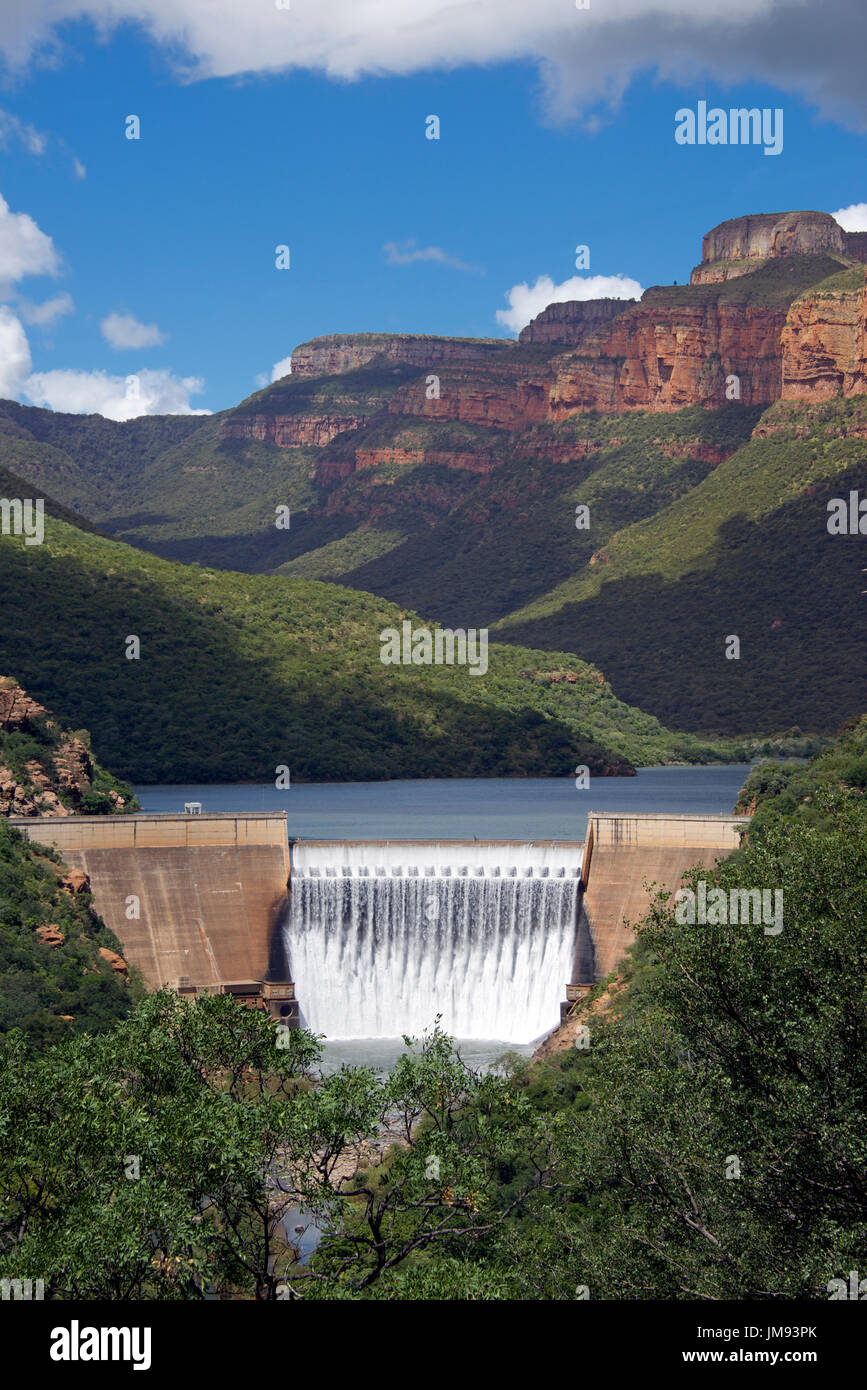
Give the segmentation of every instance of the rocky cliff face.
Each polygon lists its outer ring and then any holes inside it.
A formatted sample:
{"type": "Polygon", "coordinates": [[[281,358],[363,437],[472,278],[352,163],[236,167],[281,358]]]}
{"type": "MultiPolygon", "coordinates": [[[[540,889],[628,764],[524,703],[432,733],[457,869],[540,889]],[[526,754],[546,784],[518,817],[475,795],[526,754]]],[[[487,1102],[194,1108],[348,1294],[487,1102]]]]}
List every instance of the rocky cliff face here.
{"type": "Polygon", "coordinates": [[[634,410],[678,410],[694,404],[713,406],[725,402],[727,377],[738,376],[741,401],[748,404],[774,401],[781,392],[781,336],[786,310],[729,304],[667,302],[662,294],[623,313],[607,328],[586,339],[579,352],[559,358],[550,398],[550,417],[559,421],[577,410],[625,411],[634,410]]]}
{"type": "Polygon", "coordinates": [[[289,415],[275,414],[239,415],[231,417],[221,424],[221,436],[227,438],[254,439],[271,442],[282,448],[305,446],[320,447],[327,445],[341,432],[361,428],[367,423],[368,417],[364,415],[289,415]]]}
{"type": "Polygon", "coordinates": [[[832,294],[808,296],[798,300],[791,306],[782,335],[782,399],[821,402],[837,395],[849,396],[867,393],[867,288],[863,284],[859,289],[832,294]]]}
{"type": "Polygon", "coordinates": [[[512,349],[514,345],[510,340],[444,338],[420,335],[363,334],[359,335],[328,335],[316,338],[293,349],[291,357],[293,378],[342,373],[366,365],[378,357],[411,364],[420,368],[433,367],[452,361],[483,362],[512,349]]]}
{"type": "Polygon", "coordinates": [[[630,300],[607,298],[583,301],[568,301],[551,304],[532,320],[519,334],[519,344],[538,344],[561,343],[565,345],[578,345],[595,329],[615,318],[637,301],[630,300]]]}
{"type": "Polygon", "coordinates": [[[439,396],[429,399],[424,376],[398,389],[389,404],[389,413],[421,417],[433,421],[447,421],[509,429],[519,429],[546,418],[552,374],[547,363],[530,365],[516,357],[514,361],[481,366],[466,362],[442,369],[439,374],[439,396]]]}
{"type": "MultiPolygon", "coordinates": [[[[0,815],[45,816],[61,817],[88,809],[85,798],[92,794],[96,768],[86,744],[80,739],[60,729],[44,708],[9,678],[0,677],[0,815]],[[25,736],[33,747],[22,753],[16,736],[25,736]]],[[[113,787],[104,794],[104,810],[121,812],[127,808],[124,797],[113,787]]]]}
{"type": "Polygon", "coordinates": [[[292,375],[269,395],[225,419],[224,436],[265,440],[286,448],[306,446],[323,450],[312,471],[316,482],[329,488],[359,469],[426,463],[485,473],[497,467],[507,446],[526,456],[576,457],[575,446],[533,432],[581,412],[675,411],[695,405],[717,407],[734,398],[746,405],[769,404],[780,398],[820,400],[835,394],[857,394],[866,390],[864,289],[850,287],[790,300],[800,287],[867,261],[867,234],[848,234],[825,212],[748,215],[722,223],[703,238],[701,263],[692,273],[693,287],[662,287],[647,291],[641,302],[606,299],[550,304],[521,332],[519,342],[386,334],[333,335],[312,340],[294,350],[292,375]],[[371,373],[337,388],[326,378],[374,363],[371,373]],[[742,293],[724,282],[762,272],[742,293]],[[414,419],[432,428],[420,431],[407,426],[414,419]],[[318,375],[323,385],[303,385],[318,375]]]}

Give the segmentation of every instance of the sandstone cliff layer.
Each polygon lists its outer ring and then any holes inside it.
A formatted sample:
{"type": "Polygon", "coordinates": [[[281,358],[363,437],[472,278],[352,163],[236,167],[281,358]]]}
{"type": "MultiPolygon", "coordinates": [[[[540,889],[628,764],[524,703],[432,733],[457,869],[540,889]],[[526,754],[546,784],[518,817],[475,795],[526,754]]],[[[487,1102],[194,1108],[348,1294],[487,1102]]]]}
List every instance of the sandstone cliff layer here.
{"type": "Polygon", "coordinates": [[[820,402],[836,396],[851,396],[867,393],[867,288],[863,285],[858,289],[832,294],[808,296],[796,301],[790,308],[782,334],[782,399],[820,402]]]}
{"type": "Polygon", "coordinates": [[[368,364],[378,357],[422,367],[435,366],[449,361],[482,362],[513,348],[511,340],[443,338],[434,336],[377,334],[358,335],[328,335],[316,338],[295,348],[291,356],[292,376],[302,378],[327,374],[343,373],[368,364]]]}
{"type": "Polygon", "coordinates": [[[718,407],[731,400],[762,406],[781,398],[810,401],[867,391],[867,297],[859,266],[867,260],[867,233],[846,233],[829,214],[811,211],[752,215],[723,222],[703,237],[701,263],[692,273],[693,286],[660,287],[647,291],[640,302],[606,299],[549,304],[513,341],[376,334],[323,336],[301,345],[292,353],[292,370],[269,412],[266,395],[250,413],[236,412],[223,423],[224,436],[262,439],[286,448],[309,446],[323,450],[311,471],[318,482],[330,487],[360,468],[436,463],[451,469],[488,472],[499,464],[507,447],[531,456],[574,457],[581,447],[551,438],[550,426],[583,412],[676,411],[691,406],[718,407]],[[293,379],[325,378],[376,362],[390,363],[394,379],[348,382],[336,399],[333,386],[306,387],[294,413],[286,410],[293,379]],[[406,438],[408,421],[424,421],[423,438],[406,438]],[[743,290],[724,284],[761,271],[743,290]],[[831,290],[817,282],[834,275],[831,290]],[[479,432],[498,431],[485,443],[479,432]],[[797,295],[804,284],[818,287],[797,295]]]}

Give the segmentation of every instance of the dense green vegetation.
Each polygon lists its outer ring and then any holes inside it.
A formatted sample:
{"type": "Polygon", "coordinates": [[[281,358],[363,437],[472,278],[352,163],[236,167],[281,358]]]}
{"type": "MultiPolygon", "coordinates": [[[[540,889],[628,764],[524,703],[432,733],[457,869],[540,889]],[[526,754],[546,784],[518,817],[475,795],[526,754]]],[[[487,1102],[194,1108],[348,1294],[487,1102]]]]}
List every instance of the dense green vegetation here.
{"type": "Polygon", "coordinates": [[[686,925],[676,920],[673,900],[660,893],[643,923],[616,995],[583,1003],[575,1046],[530,1064],[512,1057],[497,1075],[478,1076],[464,1065],[437,1026],[382,1081],[366,1068],[348,1068],[317,1081],[318,1042],[303,1031],[289,1032],[219,996],[189,1003],[164,992],[150,996],[107,1033],[66,1038],[38,1056],[18,1032],[0,1037],[0,1277],[43,1277],[46,1298],[194,1299],[206,1296],[304,1299],[825,1299],[862,1259],[867,1227],[867,1066],[863,1042],[867,981],[867,821],[863,790],[850,779],[867,721],[805,770],[820,816],[773,813],[752,825],[743,848],[715,869],[694,871],[726,890],[757,887],[783,892],[783,931],[772,935],[757,925],[686,925]],[[313,1258],[300,1263],[286,1233],[287,1217],[300,1206],[323,1233],[313,1258]],[[341,1161],[348,1149],[367,1144],[369,1157],[347,1186],[341,1161]],[[384,1148],[384,1123],[401,1142],[384,1148]]]}
{"type": "Polygon", "coordinates": [[[467,666],[383,666],[379,633],[415,615],[362,592],[275,576],[249,576],[173,564],[50,519],[42,546],[26,547],[20,538],[0,536],[0,585],[17,599],[0,610],[0,643],[6,662],[33,696],[48,705],[64,723],[88,726],[98,758],[132,781],[269,780],[282,765],[304,780],[380,780],[394,777],[568,775],[579,762],[598,772],[654,762],[735,760],[749,752],[668,732],[654,718],[623,706],[599,673],[575,656],[497,645],[489,650],[487,675],[473,676],[467,666]],[[141,639],[140,659],[126,659],[128,636],[141,639]]]}
{"type": "Polygon", "coordinates": [[[0,816],[0,1034],[18,1029],[36,1051],[67,1035],[100,1034],[129,1013],[133,1001],[142,994],[135,980],[129,985],[122,983],[97,950],[101,946],[120,953],[120,944],[92,910],[89,893],[70,894],[58,885],[65,870],[59,855],[51,848],[33,845],[4,818],[0,816]],[[37,927],[56,926],[65,938],[61,945],[44,943],[36,935],[37,927]]]}
{"type": "Polygon", "coordinates": [[[867,718],[855,721],[842,731],[839,739],[807,765],[763,761],[751,771],[740,793],[736,810],[752,814],[754,828],[782,816],[795,816],[812,824],[825,824],[825,812],[816,791],[830,786],[863,793],[867,792],[867,718]]]}
{"type": "Polygon", "coordinates": [[[859,596],[863,587],[858,538],[827,534],[827,502],[863,484],[862,438],[867,411],[862,397],[807,408],[779,402],[766,413],[754,438],[690,491],[650,517],[618,532],[600,550],[598,561],[495,626],[501,637],[537,646],[571,646],[602,666],[621,696],[677,726],[733,733],[743,727],[744,711],[762,728],[781,728],[793,723],[817,733],[858,712],[864,699],[865,621],[859,596]],[[725,659],[726,640],[731,633],[740,637],[740,660],[725,659]]]}

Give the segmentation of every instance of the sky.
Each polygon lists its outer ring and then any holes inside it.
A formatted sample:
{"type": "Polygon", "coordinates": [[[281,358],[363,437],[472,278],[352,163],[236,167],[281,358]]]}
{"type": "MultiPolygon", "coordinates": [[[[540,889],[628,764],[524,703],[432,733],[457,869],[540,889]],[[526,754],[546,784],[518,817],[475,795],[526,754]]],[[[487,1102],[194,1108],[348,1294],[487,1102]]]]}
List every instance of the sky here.
{"type": "Polygon", "coordinates": [[[632,0],[220,0],[0,0],[0,396],[59,410],[96,411],[119,420],[141,414],[227,409],[288,369],[293,346],[320,334],[379,331],[478,336],[512,336],[552,299],[637,295],[653,284],[687,281],[706,230],[731,216],[803,208],[831,212],[850,230],[867,229],[867,93],[862,74],[867,7],[854,0],[658,0],[654,7],[632,0]],[[763,145],[677,143],[677,113],[699,104],[782,111],[782,149],[766,155],[763,145]]]}

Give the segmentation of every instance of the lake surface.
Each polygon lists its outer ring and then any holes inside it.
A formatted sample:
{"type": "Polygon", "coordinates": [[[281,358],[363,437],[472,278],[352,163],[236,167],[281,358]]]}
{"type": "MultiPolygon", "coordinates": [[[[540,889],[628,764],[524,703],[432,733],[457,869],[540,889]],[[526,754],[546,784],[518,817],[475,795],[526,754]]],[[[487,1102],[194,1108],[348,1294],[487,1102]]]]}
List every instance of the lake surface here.
{"type": "Polygon", "coordinates": [[[664,766],[641,769],[634,778],[591,778],[589,790],[577,790],[574,777],[543,779],[438,779],[356,783],[298,784],[282,790],[271,784],[200,784],[135,786],[135,790],[145,812],[183,812],[185,801],[200,801],[204,812],[287,811],[289,836],[330,839],[545,839],[584,840],[588,812],[731,813],[751,765],[741,764],[701,767],[664,766]]]}

